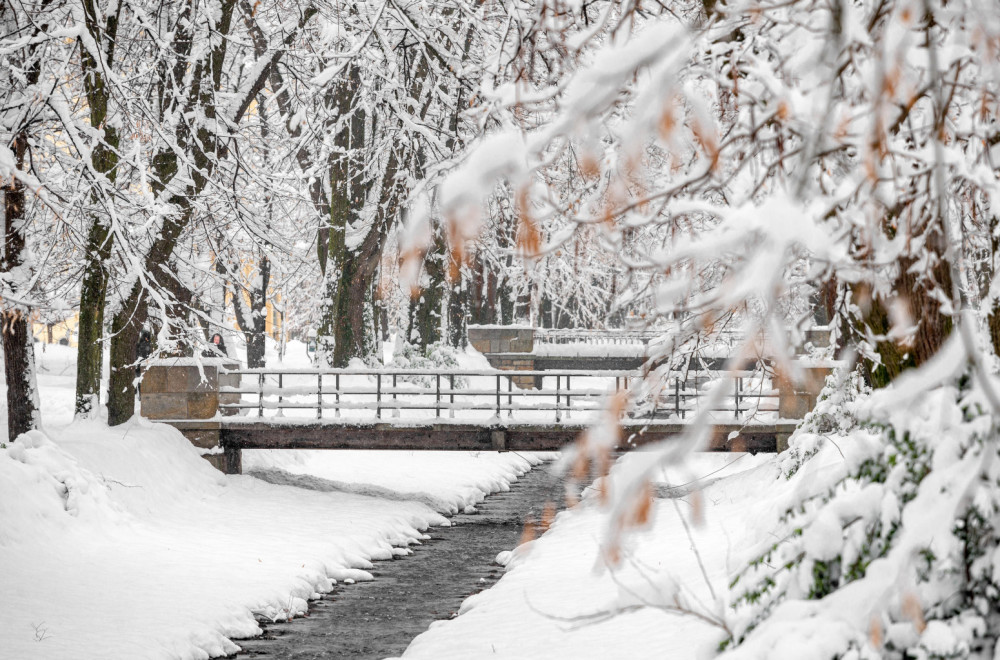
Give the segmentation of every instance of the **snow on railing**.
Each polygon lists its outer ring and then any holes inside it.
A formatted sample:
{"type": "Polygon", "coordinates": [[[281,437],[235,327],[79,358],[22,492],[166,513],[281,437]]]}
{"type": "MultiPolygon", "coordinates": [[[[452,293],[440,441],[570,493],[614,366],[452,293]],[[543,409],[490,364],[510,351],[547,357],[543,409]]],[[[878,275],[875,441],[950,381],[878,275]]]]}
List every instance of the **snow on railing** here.
{"type": "MultiPolygon", "coordinates": [[[[220,411],[270,417],[296,416],[313,411],[316,419],[342,418],[380,420],[386,412],[396,419],[404,413],[428,419],[480,417],[484,420],[506,416],[542,421],[543,416],[558,423],[575,414],[602,410],[611,395],[624,391],[629,393],[631,419],[683,419],[697,409],[706,387],[724,375],[718,371],[693,371],[670,374],[656,393],[645,393],[646,387],[633,387],[640,377],[635,371],[529,371],[385,369],[338,369],[293,370],[241,369],[227,371],[241,377],[241,387],[220,387],[220,393],[240,395],[240,403],[219,403],[220,411]],[[518,388],[518,384],[532,383],[535,387],[518,388]]],[[[769,379],[755,371],[729,372],[734,388],[713,411],[738,420],[778,410],[778,392],[773,390],[769,379]]]]}
{"type": "MultiPolygon", "coordinates": [[[[627,344],[646,345],[669,334],[670,330],[635,330],[613,329],[602,330],[586,329],[553,329],[537,328],[534,332],[534,344],[627,344]]],[[[727,330],[713,332],[706,343],[722,344],[730,347],[738,343],[743,337],[742,333],[727,330]]]]}
{"type": "Polygon", "coordinates": [[[568,329],[554,329],[536,328],[534,334],[534,343],[539,344],[571,344],[576,343],[599,344],[637,344],[646,345],[652,340],[662,335],[662,332],[652,331],[604,330],[568,329]]]}

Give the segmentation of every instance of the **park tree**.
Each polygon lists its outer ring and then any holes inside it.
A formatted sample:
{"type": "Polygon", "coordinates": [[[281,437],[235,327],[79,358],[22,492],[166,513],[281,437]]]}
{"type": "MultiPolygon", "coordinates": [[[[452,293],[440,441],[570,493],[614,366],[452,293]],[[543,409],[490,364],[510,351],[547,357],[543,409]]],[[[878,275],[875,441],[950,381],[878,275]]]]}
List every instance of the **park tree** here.
{"type": "MultiPolygon", "coordinates": [[[[463,152],[438,191],[437,206],[459,234],[484,226],[482,209],[500,184],[512,188],[521,253],[535,263],[552,249],[569,250],[582,231],[599,232],[597,246],[619,261],[628,277],[618,296],[645,299],[651,322],[669,322],[661,360],[638,387],[656,389],[686,343],[735,321],[746,341],[733,360],[755,353],[763,336],[776,368],[794,376],[793,353],[813,315],[802,300],[825,307],[838,355],[859,367],[860,379],[843,380],[835,400],[850,401],[867,386],[885,388],[883,417],[853,422],[872,424],[875,445],[862,466],[825,481],[815,497],[791,498],[787,520],[733,583],[738,612],[686,603],[680,609],[713,623],[733,657],[769,657],[779,639],[819,657],[912,657],[902,636],[885,643],[885,627],[939,618],[956,636],[997,587],[973,559],[996,552],[995,420],[1000,404],[990,371],[996,363],[996,221],[1000,15],[995,4],[976,0],[795,0],[788,2],[732,1],[661,5],[536,3],[520,13],[518,30],[505,41],[501,81],[481,91],[486,130],[463,152]],[[941,438],[896,414],[942,384],[952,387],[932,397],[977,428],[941,438]],[[882,519],[868,511],[838,519],[858,490],[871,487],[897,498],[903,513],[882,519]],[[935,552],[920,544],[928,529],[914,530],[910,500],[925,506],[945,492],[958,494],[932,518],[935,552]],[[802,538],[829,519],[839,524],[828,538],[838,557],[820,556],[802,538]],[[838,618],[832,607],[865,593],[865,616],[838,618]],[[844,625],[821,651],[806,639],[844,625]],[[894,587],[913,584],[917,611],[894,587]],[[941,470],[952,456],[959,456],[968,469],[941,470]],[[566,185],[568,162],[584,185],[566,185]],[[555,217],[566,231],[545,231],[555,217]],[[810,613],[800,629],[786,623],[810,613]]],[[[657,470],[707,441],[710,423],[702,412],[684,439],[665,444],[603,485],[610,514],[603,550],[610,566],[622,561],[624,532],[647,521],[650,480],[657,470]]],[[[578,469],[608,464],[607,453],[619,438],[618,416],[629,404],[622,400],[574,449],[578,469]]],[[[988,654],[1000,635],[989,616],[968,643],[988,654]]],[[[810,450],[802,447],[785,477],[809,461],[810,450]]],[[[728,386],[724,378],[708,396],[719,398],[728,386]]],[[[830,415],[851,415],[848,404],[830,415]]]]}

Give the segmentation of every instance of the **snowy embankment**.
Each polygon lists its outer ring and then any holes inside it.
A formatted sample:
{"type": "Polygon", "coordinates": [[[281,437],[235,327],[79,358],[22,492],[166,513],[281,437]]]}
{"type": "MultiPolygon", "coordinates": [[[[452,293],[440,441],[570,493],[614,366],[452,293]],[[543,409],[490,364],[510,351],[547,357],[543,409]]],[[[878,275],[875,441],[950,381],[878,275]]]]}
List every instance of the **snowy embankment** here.
{"type": "MultiPolygon", "coordinates": [[[[435,624],[427,632],[417,637],[406,651],[405,658],[651,658],[692,658],[707,655],[723,637],[720,630],[697,616],[672,611],[674,593],[684,600],[708,605],[726,593],[732,557],[738,554],[740,539],[757,525],[747,511],[769,496],[779,473],[773,455],[703,454],[692,457],[687,468],[662,475],[660,491],[673,497],[656,498],[651,527],[626,537],[620,567],[610,570],[600,555],[600,542],[607,537],[608,514],[599,507],[592,490],[579,507],[560,513],[549,530],[537,540],[517,548],[505,575],[493,588],[466,599],[457,618],[435,624]],[[691,526],[692,506],[700,507],[703,524],[691,526]],[[692,481],[708,485],[696,495],[691,494],[692,481]],[[689,522],[690,538],[680,517],[689,522]]],[[[628,461],[642,459],[638,452],[621,459],[612,474],[628,461]]]]}
{"type": "Polygon", "coordinates": [[[353,452],[317,452],[310,456],[293,452],[246,452],[248,465],[291,480],[313,472],[314,490],[273,484],[251,476],[226,476],[213,469],[180,434],[168,426],[141,421],[112,429],[99,422],[71,423],[73,370],[63,354],[49,346],[39,378],[46,433],[36,432],[0,446],[0,586],[5,612],[0,631],[0,658],[206,658],[238,650],[230,639],[258,634],[257,617],[280,618],[306,611],[307,599],[330,589],[336,580],[370,580],[371,561],[402,553],[423,537],[422,528],[448,524],[442,514],[474,504],[489,492],[504,490],[537,459],[513,454],[396,454],[353,452]]]}
{"type": "Polygon", "coordinates": [[[330,451],[244,450],[243,455],[243,471],[270,482],[295,485],[316,490],[349,492],[389,499],[422,502],[437,511],[452,514],[471,509],[489,494],[508,491],[511,483],[533,466],[540,463],[547,454],[481,452],[348,450],[330,451]]]}

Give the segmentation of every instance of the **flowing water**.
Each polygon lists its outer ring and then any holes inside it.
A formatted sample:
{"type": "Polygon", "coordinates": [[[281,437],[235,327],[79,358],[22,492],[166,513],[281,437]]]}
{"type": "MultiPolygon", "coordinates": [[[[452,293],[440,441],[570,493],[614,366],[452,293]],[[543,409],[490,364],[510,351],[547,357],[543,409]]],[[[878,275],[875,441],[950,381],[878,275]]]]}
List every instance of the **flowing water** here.
{"type": "Polygon", "coordinates": [[[286,623],[262,624],[265,633],[259,638],[236,641],[244,650],[236,657],[308,660],[322,658],[379,659],[401,655],[414,637],[426,630],[433,621],[454,617],[465,598],[494,584],[503,575],[503,568],[494,563],[497,553],[515,548],[521,538],[526,520],[539,521],[548,501],[560,508],[564,500],[563,481],[551,472],[547,465],[539,465],[513,484],[509,492],[492,495],[477,506],[478,513],[454,515],[451,527],[435,527],[426,531],[432,538],[413,548],[415,554],[374,564],[374,580],[350,585],[338,584],[333,591],[311,605],[309,616],[286,623]]]}

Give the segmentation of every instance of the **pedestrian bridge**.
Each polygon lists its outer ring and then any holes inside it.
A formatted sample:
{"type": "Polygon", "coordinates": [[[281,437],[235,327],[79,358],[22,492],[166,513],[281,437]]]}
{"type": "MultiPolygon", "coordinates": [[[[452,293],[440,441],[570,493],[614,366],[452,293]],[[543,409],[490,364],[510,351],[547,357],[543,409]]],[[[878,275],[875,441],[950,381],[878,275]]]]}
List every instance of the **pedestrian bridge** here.
{"type": "Polygon", "coordinates": [[[228,474],[241,472],[241,449],[346,449],[559,451],[615,409],[624,411],[615,418],[620,428],[615,449],[624,451],[686,432],[696,417],[713,425],[709,449],[721,451],[776,451],[815,400],[815,394],[774,380],[763,372],[688,371],[660,374],[654,384],[633,371],[309,369],[303,370],[244,369],[232,362],[210,359],[177,358],[158,361],[146,370],[141,387],[141,408],[143,416],[173,424],[198,446],[223,450],[210,459],[228,474]]]}

